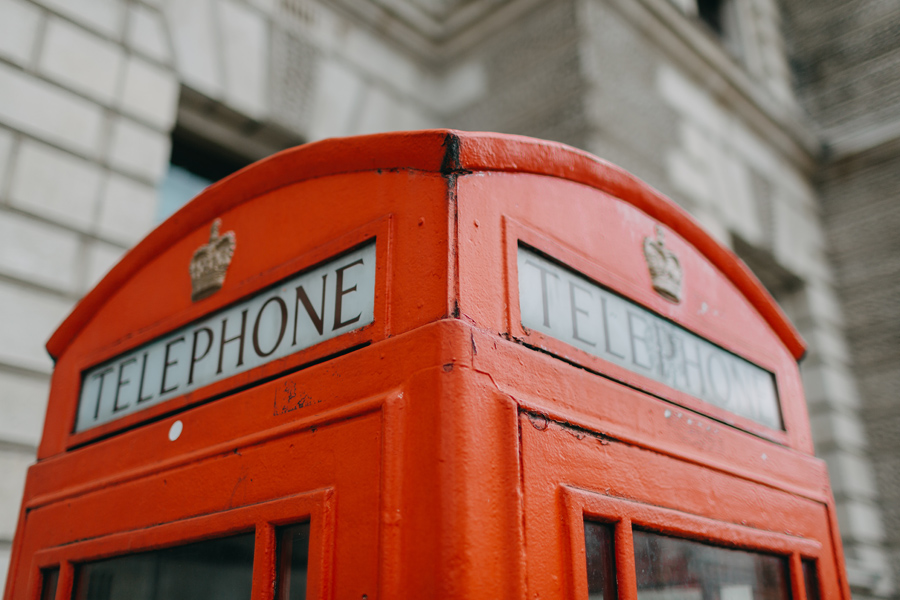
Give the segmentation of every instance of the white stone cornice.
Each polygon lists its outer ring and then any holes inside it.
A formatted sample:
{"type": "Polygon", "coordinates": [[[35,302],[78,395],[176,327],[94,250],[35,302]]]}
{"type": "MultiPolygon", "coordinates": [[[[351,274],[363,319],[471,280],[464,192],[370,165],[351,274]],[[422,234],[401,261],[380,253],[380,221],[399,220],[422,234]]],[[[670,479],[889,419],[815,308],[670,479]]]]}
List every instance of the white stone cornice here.
{"type": "MultiPolygon", "coordinates": [[[[332,0],[328,3],[330,8],[338,8],[364,22],[399,45],[415,53],[418,57],[430,62],[442,63],[489,36],[534,7],[553,0],[332,0]]],[[[311,4],[311,0],[282,0],[287,4],[311,4]]]]}
{"type": "MultiPolygon", "coordinates": [[[[665,51],[670,58],[690,73],[771,142],[796,165],[808,173],[814,169],[822,148],[820,139],[806,121],[796,103],[777,98],[761,83],[754,80],[711,36],[706,34],[669,0],[604,0],[632,22],[665,51]]],[[[420,60],[444,66],[530,10],[555,0],[332,0],[329,5],[355,17],[416,56],[420,60]]],[[[282,0],[282,2],[310,5],[316,0],[282,0]]]]}

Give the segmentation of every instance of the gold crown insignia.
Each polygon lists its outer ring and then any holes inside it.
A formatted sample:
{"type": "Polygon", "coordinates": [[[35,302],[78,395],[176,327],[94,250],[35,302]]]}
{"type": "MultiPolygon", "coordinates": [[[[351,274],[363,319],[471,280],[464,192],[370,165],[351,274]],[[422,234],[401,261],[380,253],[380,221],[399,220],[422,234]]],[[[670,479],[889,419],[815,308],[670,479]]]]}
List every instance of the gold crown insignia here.
{"type": "Polygon", "coordinates": [[[209,242],[196,250],[191,260],[189,268],[192,284],[192,301],[197,301],[207,297],[220,289],[224,283],[226,272],[232,259],[236,244],[235,232],[230,231],[220,236],[219,231],[222,222],[217,218],[212,224],[209,242]]]}
{"type": "Polygon", "coordinates": [[[670,250],[664,247],[664,232],[658,224],[655,229],[656,233],[656,241],[652,240],[648,237],[644,237],[643,244],[644,254],[647,262],[653,287],[663,297],[675,303],[679,303],[681,299],[682,269],[677,256],[670,250]]]}

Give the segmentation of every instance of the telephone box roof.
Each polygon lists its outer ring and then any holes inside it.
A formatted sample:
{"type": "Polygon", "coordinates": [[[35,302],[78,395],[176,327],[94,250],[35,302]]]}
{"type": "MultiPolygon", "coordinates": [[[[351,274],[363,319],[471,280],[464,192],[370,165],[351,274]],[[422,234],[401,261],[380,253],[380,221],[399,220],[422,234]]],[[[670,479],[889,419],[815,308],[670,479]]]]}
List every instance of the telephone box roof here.
{"type": "Polygon", "coordinates": [[[677,233],[704,255],[740,292],[765,320],[797,361],[805,354],[805,343],[775,301],[744,263],[703,229],[686,211],[654,189],[620,168],[588,153],[563,144],[519,136],[442,129],[328,139],[285,150],[258,162],[210,186],[141,241],[82,299],[47,342],[47,350],[54,359],[59,358],[75,338],[98,312],[111,294],[167,247],[229,209],[263,194],[293,183],[338,174],[380,170],[406,169],[441,173],[449,177],[480,171],[527,173],[562,178],[596,188],[631,204],[677,233]]]}

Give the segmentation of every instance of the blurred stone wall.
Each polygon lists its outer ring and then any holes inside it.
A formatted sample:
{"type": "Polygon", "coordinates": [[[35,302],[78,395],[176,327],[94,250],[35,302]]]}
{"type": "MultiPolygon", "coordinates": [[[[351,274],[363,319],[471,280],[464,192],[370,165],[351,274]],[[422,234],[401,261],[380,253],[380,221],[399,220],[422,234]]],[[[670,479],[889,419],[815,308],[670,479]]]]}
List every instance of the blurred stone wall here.
{"type": "Polygon", "coordinates": [[[900,141],[900,4],[889,0],[862,0],[851,3],[828,0],[820,2],[784,2],[786,34],[790,42],[790,57],[795,67],[799,97],[814,121],[826,150],[817,178],[830,258],[834,266],[835,284],[843,304],[852,368],[859,381],[859,398],[853,408],[861,414],[867,432],[866,443],[845,468],[856,474],[856,487],[867,492],[850,517],[870,524],[860,534],[886,544],[895,583],[900,580],[900,398],[900,299],[900,141]],[[883,511],[883,524],[877,524],[867,508],[878,503],[883,511]]]}

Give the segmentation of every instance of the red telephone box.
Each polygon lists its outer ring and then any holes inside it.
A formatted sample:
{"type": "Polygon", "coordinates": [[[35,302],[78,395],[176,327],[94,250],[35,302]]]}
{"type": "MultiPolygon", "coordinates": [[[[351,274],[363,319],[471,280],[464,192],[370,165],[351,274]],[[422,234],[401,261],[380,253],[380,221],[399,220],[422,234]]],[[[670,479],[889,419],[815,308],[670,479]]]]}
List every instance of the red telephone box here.
{"type": "Polygon", "coordinates": [[[236,598],[552,598],[644,600],[850,600],[832,499],[824,463],[814,457],[797,363],[804,350],[802,339],[746,267],[668,199],[613,165],[556,143],[492,134],[429,131],[321,141],[274,155],[210,187],[133,249],[77,307],[47,344],[56,364],[38,463],[30,468],[12,556],[5,599],[236,598]]]}

